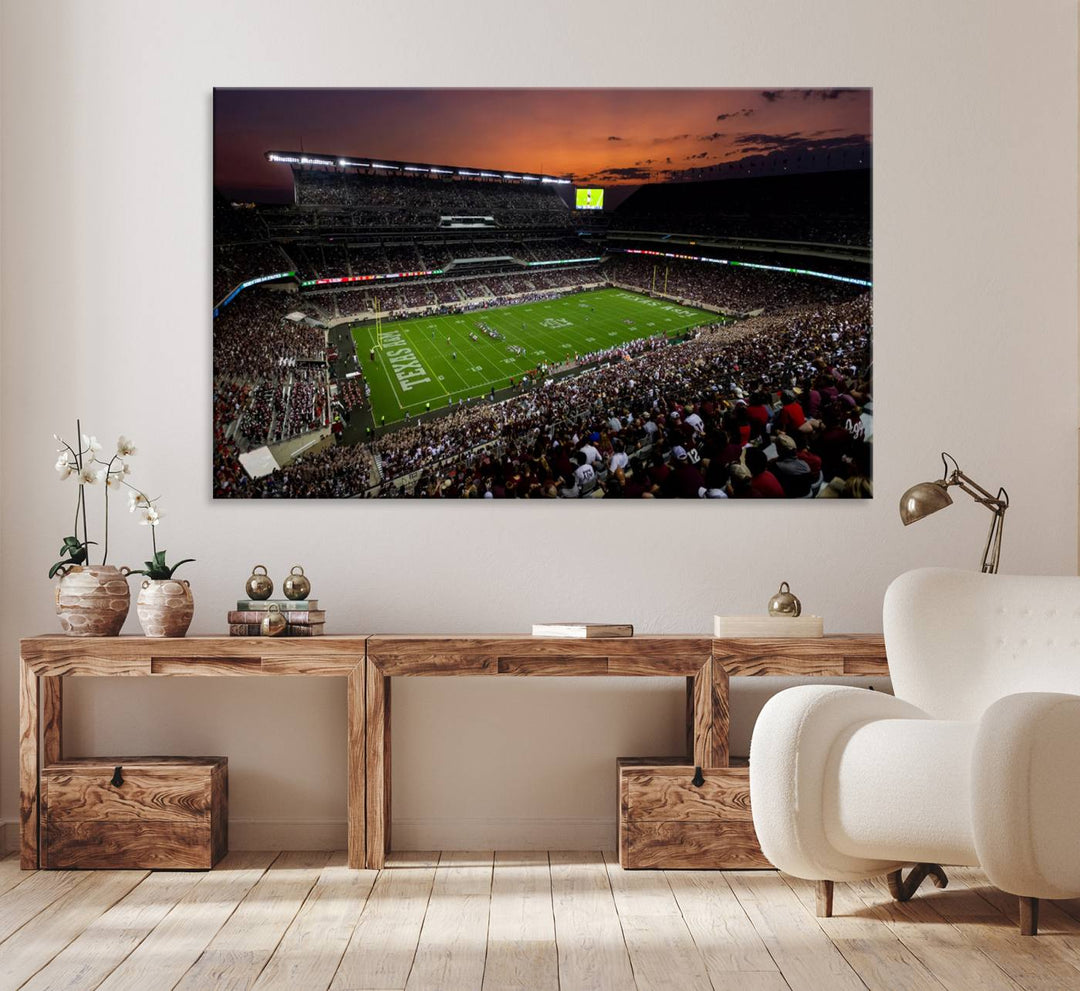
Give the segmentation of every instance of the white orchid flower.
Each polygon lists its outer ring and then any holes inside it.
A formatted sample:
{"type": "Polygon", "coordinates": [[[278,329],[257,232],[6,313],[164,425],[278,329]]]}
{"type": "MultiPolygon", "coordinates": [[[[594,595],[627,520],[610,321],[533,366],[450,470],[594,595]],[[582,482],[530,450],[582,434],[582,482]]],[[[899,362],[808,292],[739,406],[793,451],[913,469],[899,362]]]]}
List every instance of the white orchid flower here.
{"type": "Polygon", "coordinates": [[[58,459],[55,466],[61,480],[65,480],[71,476],[76,470],[76,465],[70,461],[66,453],[58,459]]]}
{"type": "Polygon", "coordinates": [[[129,495],[129,512],[133,512],[137,509],[144,507],[150,507],[150,503],[147,497],[142,492],[131,492],[129,495]]]}
{"type": "Polygon", "coordinates": [[[95,484],[100,481],[104,473],[101,468],[90,462],[86,462],[78,473],[78,479],[80,484],[95,484]]]}
{"type": "Polygon", "coordinates": [[[123,472],[118,470],[108,472],[106,483],[110,490],[118,490],[123,487],[124,483],[123,478],[123,472]]]}
{"type": "Polygon", "coordinates": [[[136,449],[131,440],[122,435],[118,438],[116,452],[117,456],[122,457],[128,457],[136,454],[136,449]]]}
{"type": "Polygon", "coordinates": [[[82,449],[81,453],[92,455],[96,455],[103,447],[94,435],[87,436],[84,433],[81,437],[81,445],[82,449]]]}
{"type": "Polygon", "coordinates": [[[164,514],[160,513],[150,505],[143,513],[140,521],[140,525],[148,525],[155,528],[164,514]]]}
{"type": "Polygon", "coordinates": [[[126,462],[121,462],[120,472],[125,476],[131,473],[131,469],[130,465],[126,462]]]}

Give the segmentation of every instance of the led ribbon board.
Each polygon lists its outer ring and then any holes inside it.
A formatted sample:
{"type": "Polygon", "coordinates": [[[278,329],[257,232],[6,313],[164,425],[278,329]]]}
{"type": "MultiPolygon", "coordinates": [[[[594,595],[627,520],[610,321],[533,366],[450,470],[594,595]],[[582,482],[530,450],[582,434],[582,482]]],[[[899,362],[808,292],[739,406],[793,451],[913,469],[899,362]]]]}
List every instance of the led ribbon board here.
{"type": "Polygon", "coordinates": [[[416,271],[380,274],[370,274],[364,275],[303,280],[300,283],[301,287],[307,287],[319,285],[350,283],[392,279],[408,278],[443,274],[443,270],[434,270],[416,271]]]}
{"type": "Polygon", "coordinates": [[[221,309],[229,303],[241,292],[246,289],[258,284],[284,278],[293,277],[297,274],[295,271],[287,271],[253,278],[245,281],[238,285],[219,303],[214,308],[214,317],[217,317],[221,309]]]}

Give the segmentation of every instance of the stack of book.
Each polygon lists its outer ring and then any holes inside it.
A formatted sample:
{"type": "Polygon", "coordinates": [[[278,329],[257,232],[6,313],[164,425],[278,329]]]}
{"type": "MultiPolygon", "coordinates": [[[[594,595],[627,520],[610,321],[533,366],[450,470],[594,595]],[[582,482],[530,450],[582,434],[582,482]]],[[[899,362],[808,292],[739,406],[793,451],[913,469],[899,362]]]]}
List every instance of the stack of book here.
{"type": "Polygon", "coordinates": [[[324,635],[325,611],[319,609],[317,599],[299,600],[277,599],[257,600],[243,599],[237,601],[237,609],[228,613],[229,632],[231,636],[261,636],[261,621],[272,604],[278,608],[287,621],[286,629],[280,636],[304,637],[324,635]]]}

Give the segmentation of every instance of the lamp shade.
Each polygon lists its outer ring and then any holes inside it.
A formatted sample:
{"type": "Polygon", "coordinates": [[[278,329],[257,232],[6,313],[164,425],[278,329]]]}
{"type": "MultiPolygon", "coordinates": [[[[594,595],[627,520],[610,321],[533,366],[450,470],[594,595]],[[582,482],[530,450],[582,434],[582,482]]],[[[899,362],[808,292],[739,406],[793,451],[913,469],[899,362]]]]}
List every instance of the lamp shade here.
{"type": "Polygon", "coordinates": [[[931,481],[919,483],[909,488],[902,496],[900,502],[900,514],[902,522],[906,526],[952,504],[945,481],[931,481]]]}

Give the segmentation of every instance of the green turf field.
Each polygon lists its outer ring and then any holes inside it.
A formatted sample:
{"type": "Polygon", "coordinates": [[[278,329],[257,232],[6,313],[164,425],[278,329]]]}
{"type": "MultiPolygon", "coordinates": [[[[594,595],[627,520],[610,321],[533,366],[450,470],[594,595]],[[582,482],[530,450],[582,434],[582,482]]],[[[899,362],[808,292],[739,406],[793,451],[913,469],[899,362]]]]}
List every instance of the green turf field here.
{"type": "Polygon", "coordinates": [[[478,397],[505,388],[541,364],[558,365],[577,354],[584,354],[657,334],[675,335],[692,327],[721,320],[717,314],[617,289],[608,289],[574,294],[557,299],[456,314],[383,323],[383,347],[370,358],[376,335],[374,324],[351,328],[364,374],[370,386],[372,410],[376,423],[403,420],[406,411],[413,415],[444,407],[463,398],[478,397]],[[480,321],[502,334],[505,340],[497,341],[485,335],[477,326],[480,321]],[[524,356],[510,352],[509,344],[525,348],[524,356]],[[468,338],[471,331],[479,337],[477,343],[468,338]]]}

